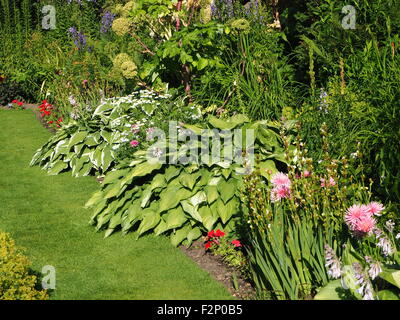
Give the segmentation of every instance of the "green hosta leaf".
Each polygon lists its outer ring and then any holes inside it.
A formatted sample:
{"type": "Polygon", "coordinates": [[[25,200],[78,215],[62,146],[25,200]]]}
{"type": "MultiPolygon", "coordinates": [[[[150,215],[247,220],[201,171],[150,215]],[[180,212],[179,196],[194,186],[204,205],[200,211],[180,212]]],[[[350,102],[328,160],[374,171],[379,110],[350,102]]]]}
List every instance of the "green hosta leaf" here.
{"type": "Polygon", "coordinates": [[[152,190],[153,190],[150,185],[143,191],[143,193],[141,201],[141,207],[144,208],[146,207],[150,199],[152,194],[152,190]]]}
{"type": "Polygon", "coordinates": [[[160,199],[159,212],[162,212],[176,207],[180,202],[180,201],[184,200],[188,198],[192,195],[192,192],[186,189],[181,188],[177,187],[168,187],[167,189],[160,194],[160,199]]]}
{"type": "Polygon", "coordinates": [[[225,179],[221,179],[218,183],[217,188],[221,197],[222,201],[225,203],[229,200],[235,195],[236,189],[236,181],[233,179],[228,180],[230,181],[225,181],[225,179]]]}
{"type": "Polygon", "coordinates": [[[169,166],[165,171],[165,178],[167,182],[168,182],[175,177],[178,176],[182,169],[174,166],[169,166]]]}
{"type": "Polygon", "coordinates": [[[77,158],[76,161],[72,162],[71,161],[72,169],[72,174],[73,176],[77,176],[83,167],[85,163],[89,162],[89,157],[87,156],[82,156],[81,158],[77,158]]]}
{"type": "Polygon", "coordinates": [[[94,116],[98,115],[108,110],[110,110],[114,108],[114,106],[110,104],[105,103],[107,104],[102,104],[97,107],[94,112],[93,115],[94,116]]]}
{"type": "Polygon", "coordinates": [[[146,161],[134,167],[134,168],[128,176],[129,178],[133,178],[138,177],[145,176],[148,174],[152,173],[153,171],[161,168],[162,164],[157,163],[153,164],[150,163],[146,161]]]}
{"type": "Polygon", "coordinates": [[[206,201],[207,201],[207,197],[204,191],[199,191],[193,196],[189,199],[189,201],[192,205],[193,206],[197,206],[202,203],[206,201]]]}
{"type": "Polygon", "coordinates": [[[190,225],[185,225],[185,226],[181,228],[171,235],[170,240],[171,238],[171,242],[174,246],[178,246],[184,239],[186,239],[191,229],[190,225]]]}
{"type": "Polygon", "coordinates": [[[398,288],[400,288],[400,271],[399,269],[395,269],[383,268],[383,270],[379,275],[379,277],[387,281],[398,288]]]}
{"type": "Polygon", "coordinates": [[[208,186],[204,188],[204,190],[207,196],[207,200],[208,204],[211,204],[220,197],[219,196],[218,190],[216,186],[208,186]]]}
{"type": "Polygon", "coordinates": [[[122,216],[123,212],[121,210],[116,214],[114,214],[110,220],[108,227],[109,229],[113,229],[119,225],[121,224],[122,216]]]}
{"type": "Polygon", "coordinates": [[[48,170],[48,174],[51,175],[56,175],[58,174],[65,169],[68,168],[68,164],[60,160],[55,163],[52,164],[50,169],[48,170]]]}
{"type": "Polygon", "coordinates": [[[342,300],[344,290],[341,285],[341,280],[339,279],[340,280],[335,280],[330,282],[318,292],[318,294],[313,298],[316,300],[342,300]]]}
{"type": "Polygon", "coordinates": [[[168,230],[166,222],[162,219],[161,219],[159,223],[155,229],[154,228],[154,233],[158,236],[162,234],[163,233],[168,230]]]}
{"type": "Polygon", "coordinates": [[[249,118],[247,116],[239,114],[232,117],[227,120],[222,120],[210,115],[208,120],[211,125],[218,129],[225,130],[231,130],[240,125],[246,122],[249,122],[249,118]]]}
{"type": "Polygon", "coordinates": [[[156,174],[151,182],[151,189],[153,190],[162,187],[166,186],[166,182],[163,174],[156,174]]]}
{"type": "Polygon", "coordinates": [[[83,148],[87,146],[84,145],[86,144],[80,143],[73,146],[73,151],[77,156],[78,157],[79,157],[83,148]]]}
{"type": "Polygon", "coordinates": [[[218,214],[214,213],[209,206],[203,206],[198,209],[198,211],[202,220],[203,226],[209,231],[213,229],[213,227],[218,220],[219,218],[218,214]]]}
{"type": "Polygon", "coordinates": [[[55,148],[50,160],[56,159],[60,154],[64,154],[68,153],[69,149],[68,148],[68,140],[62,140],[58,142],[55,148]]]}
{"type": "Polygon", "coordinates": [[[143,211],[140,205],[140,200],[135,200],[129,208],[128,211],[127,220],[129,223],[130,224],[129,227],[133,225],[134,223],[142,218],[143,211]]]}
{"type": "Polygon", "coordinates": [[[124,170],[120,170],[110,171],[105,177],[102,184],[105,185],[112,183],[116,181],[127,174],[130,170],[131,169],[122,169],[124,170]]]}
{"type": "Polygon", "coordinates": [[[88,134],[87,131],[79,131],[72,135],[68,145],[68,149],[70,149],[74,146],[78,144],[83,142],[88,134]]]}
{"type": "Polygon", "coordinates": [[[85,208],[89,208],[98,203],[103,199],[103,192],[101,191],[96,191],[86,203],[85,206],[85,208]]]}
{"type": "Polygon", "coordinates": [[[185,123],[184,127],[192,131],[197,135],[201,135],[203,130],[205,129],[202,128],[194,125],[186,124],[185,123]]]}
{"type": "Polygon", "coordinates": [[[106,194],[105,192],[104,198],[107,199],[114,197],[121,193],[126,187],[126,186],[121,179],[117,183],[110,185],[105,189],[106,194]]]}
{"type": "Polygon", "coordinates": [[[185,173],[182,174],[179,179],[180,183],[185,187],[191,190],[192,190],[198,179],[199,179],[200,175],[199,173],[190,174],[185,172],[185,173]]]}
{"type": "Polygon", "coordinates": [[[99,145],[94,151],[93,153],[92,160],[91,160],[94,165],[98,168],[100,168],[102,165],[102,150],[99,145]]]}
{"type": "Polygon", "coordinates": [[[219,199],[216,203],[216,207],[218,214],[220,217],[222,221],[222,223],[226,224],[233,215],[238,211],[238,207],[239,205],[236,199],[234,198],[227,202],[224,206],[224,203],[220,200],[219,199]]]}
{"type": "Polygon", "coordinates": [[[103,139],[108,143],[111,143],[111,137],[112,133],[104,130],[101,130],[100,134],[103,139]]]}
{"type": "Polygon", "coordinates": [[[201,237],[202,233],[200,228],[198,227],[197,227],[188,232],[187,238],[189,245],[195,240],[196,240],[201,237]]]}
{"type": "Polygon", "coordinates": [[[399,292],[395,292],[394,290],[383,290],[379,291],[377,295],[378,295],[379,300],[400,300],[400,297],[399,292]]]}
{"type": "Polygon", "coordinates": [[[185,201],[181,201],[181,205],[184,211],[187,213],[196,220],[200,222],[202,222],[202,218],[198,211],[198,207],[197,206],[193,206],[188,200],[183,200],[185,201]]]}
{"type": "Polygon", "coordinates": [[[260,171],[261,175],[270,180],[271,176],[272,175],[278,172],[277,167],[276,169],[275,161],[271,160],[266,160],[268,161],[261,162],[259,168],[260,166],[260,171]],[[270,172],[272,173],[267,173],[270,172]]]}
{"type": "Polygon", "coordinates": [[[91,170],[93,167],[92,163],[88,162],[89,163],[85,163],[82,167],[78,174],[78,176],[88,176],[90,174],[91,170]]]}
{"type": "Polygon", "coordinates": [[[104,238],[106,238],[110,236],[114,231],[114,229],[107,229],[105,233],[104,238]]]}
{"type": "Polygon", "coordinates": [[[137,232],[140,235],[149,230],[155,228],[160,221],[160,215],[156,212],[149,209],[145,209],[144,211],[143,209],[143,218],[142,222],[141,222],[137,232]]]}
{"type": "Polygon", "coordinates": [[[103,172],[107,170],[111,164],[113,160],[113,156],[111,151],[111,147],[110,146],[106,146],[102,151],[101,156],[101,163],[103,172]]]}
{"type": "Polygon", "coordinates": [[[187,220],[187,218],[184,213],[182,208],[180,206],[176,208],[169,211],[165,214],[166,230],[177,228],[181,227],[187,220]]]}
{"type": "Polygon", "coordinates": [[[99,142],[95,137],[94,135],[88,135],[86,138],[84,143],[88,146],[93,147],[91,146],[96,146],[100,143],[99,142]]]}

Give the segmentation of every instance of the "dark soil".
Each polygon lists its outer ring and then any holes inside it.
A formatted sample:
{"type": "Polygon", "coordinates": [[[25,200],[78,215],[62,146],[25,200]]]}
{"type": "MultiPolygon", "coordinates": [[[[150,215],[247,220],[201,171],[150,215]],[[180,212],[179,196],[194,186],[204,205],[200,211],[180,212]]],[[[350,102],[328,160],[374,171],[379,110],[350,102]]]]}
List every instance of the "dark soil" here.
{"type": "Polygon", "coordinates": [[[181,250],[191,259],[197,263],[201,268],[205,270],[216,280],[222,283],[229,291],[233,296],[239,299],[244,300],[252,299],[255,295],[255,291],[250,283],[243,278],[239,272],[222,261],[221,257],[206,252],[204,248],[204,244],[202,240],[198,240],[192,244],[192,246],[188,248],[184,246],[181,246],[181,250]],[[233,280],[236,276],[238,287],[235,289],[234,280],[233,280]]]}

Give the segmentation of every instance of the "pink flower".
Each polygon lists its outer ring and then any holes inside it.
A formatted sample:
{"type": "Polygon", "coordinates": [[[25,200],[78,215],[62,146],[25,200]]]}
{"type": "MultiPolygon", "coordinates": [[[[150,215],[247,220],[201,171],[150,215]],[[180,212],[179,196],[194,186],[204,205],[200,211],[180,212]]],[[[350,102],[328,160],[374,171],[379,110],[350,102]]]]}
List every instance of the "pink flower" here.
{"type": "Polygon", "coordinates": [[[361,232],[363,233],[367,233],[371,232],[374,228],[376,223],[375,219],[372,218],[367,216],[357,222],[355,229],[355,231],[361,232]]]}
{"type": "Polygon", "coordinates": [[[286,174],[279,172],[278,172],[271,177],[271,181],[274,186],[277,187],[281,186],[285,186],[289,188],[291,186],[291,182],[287,174],[286,174]]]}
{"type": "Polygon", "coordinates": [[[376,220],[372,217],[373,215],[367,205],[352,205],[347,211],[345,216],[345,220],[351,230],[360,233],[371,233],[374,229],[376,224],[376,220]]]}
{"type": "Polygon", "coordinates": [[[291,197],[290,196],[290,189],[288,186],[284,185],[274,187],[271,191],[271,201],[274,202],[278,202],[282,199],[291,197]]]}
{"type": "Polygon", "coordinates": [[[382,211],[386,208],[380,203],[376,202],[372,202],[366,206],[371,214],[372,215],[380,216],[382,211]]]}
{"type": "Polygon", "coordinates": [[[320,179],[321,185],[322,188],[327,187],[332,187],[336,185],[336,184],[335,180],[331,177],[330,176],[328,184],[327,182],[326,184],[326,180],[323,178],[320,179]]]}
{"type": "Polygon", "coordinates": [[[306,170],[305,172],[304,170],[303,176],[306,178],[312,175],[311,174],[310,172],[306,170]]]}
{"type": "Polygon", "coordinates": [[[240,241],[238,240],[233,240],[231,243],[236,247],[241,247],[242,245],[240,241]]]}
{"type": "Polygon", "coordinates": [[[131,146],[133,147],[137,147],[139,144],[140,143],[136,140],[132,140],[130,143],[131,146]]]}
{"type": "Polygon", "coordinates": [[[370,217],[370,213],[365,205],[353,205],[346,211],[345,220],[351,230],[355,230],[357,223],[367,217],[370,217]]]}

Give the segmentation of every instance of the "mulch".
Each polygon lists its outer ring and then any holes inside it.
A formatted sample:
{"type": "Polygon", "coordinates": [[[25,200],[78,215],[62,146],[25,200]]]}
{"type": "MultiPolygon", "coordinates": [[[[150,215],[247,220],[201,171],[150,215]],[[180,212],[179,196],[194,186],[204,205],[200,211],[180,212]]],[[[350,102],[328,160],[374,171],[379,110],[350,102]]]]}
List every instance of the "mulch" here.
{"type": "MultiPolygon", "coordinates": [[[[201,240],[197,240],[189,247],[181,246],[180,248],[185,255],[192,260],[201,268],[209,273],[212,278],[223,284],[234,297],[241,300],[246,300],[254,298],[256,292],[250,282],[243,278],[239,271],[234,268],[227,265],[220,256],[214,255],[205,251],[204,246],[204,242],[201,240]]],[[[54,134],[56,130],[48,125],[46,121],[42,118],[38,109],[38,105],[32,104],[24,104],[24,109],[29,109],[34,112],[38,121],[49,131],[54,134]]],[[[1,109],[12,110],[8,107],[0,106],[1,109]]],[[[100,183],[102,182],[103,178],[95,178],[100,183]]]]}

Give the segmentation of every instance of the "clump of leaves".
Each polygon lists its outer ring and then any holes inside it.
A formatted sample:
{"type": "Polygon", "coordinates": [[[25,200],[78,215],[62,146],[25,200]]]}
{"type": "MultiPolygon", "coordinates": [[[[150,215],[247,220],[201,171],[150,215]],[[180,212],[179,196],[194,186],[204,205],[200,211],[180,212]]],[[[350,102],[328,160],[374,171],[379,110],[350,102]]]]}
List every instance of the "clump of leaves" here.
{"type": "Polygon", "coordinates": [[[46,290],[36,290],[37,280],[36,276],[31,274],[30,267],[31,264],[27,257],[23,255],[21,249],[15,246],[14,240],[13,240],[8,233],[0,232],[0,300],[46,300],[48,297],[46,290]]]}

